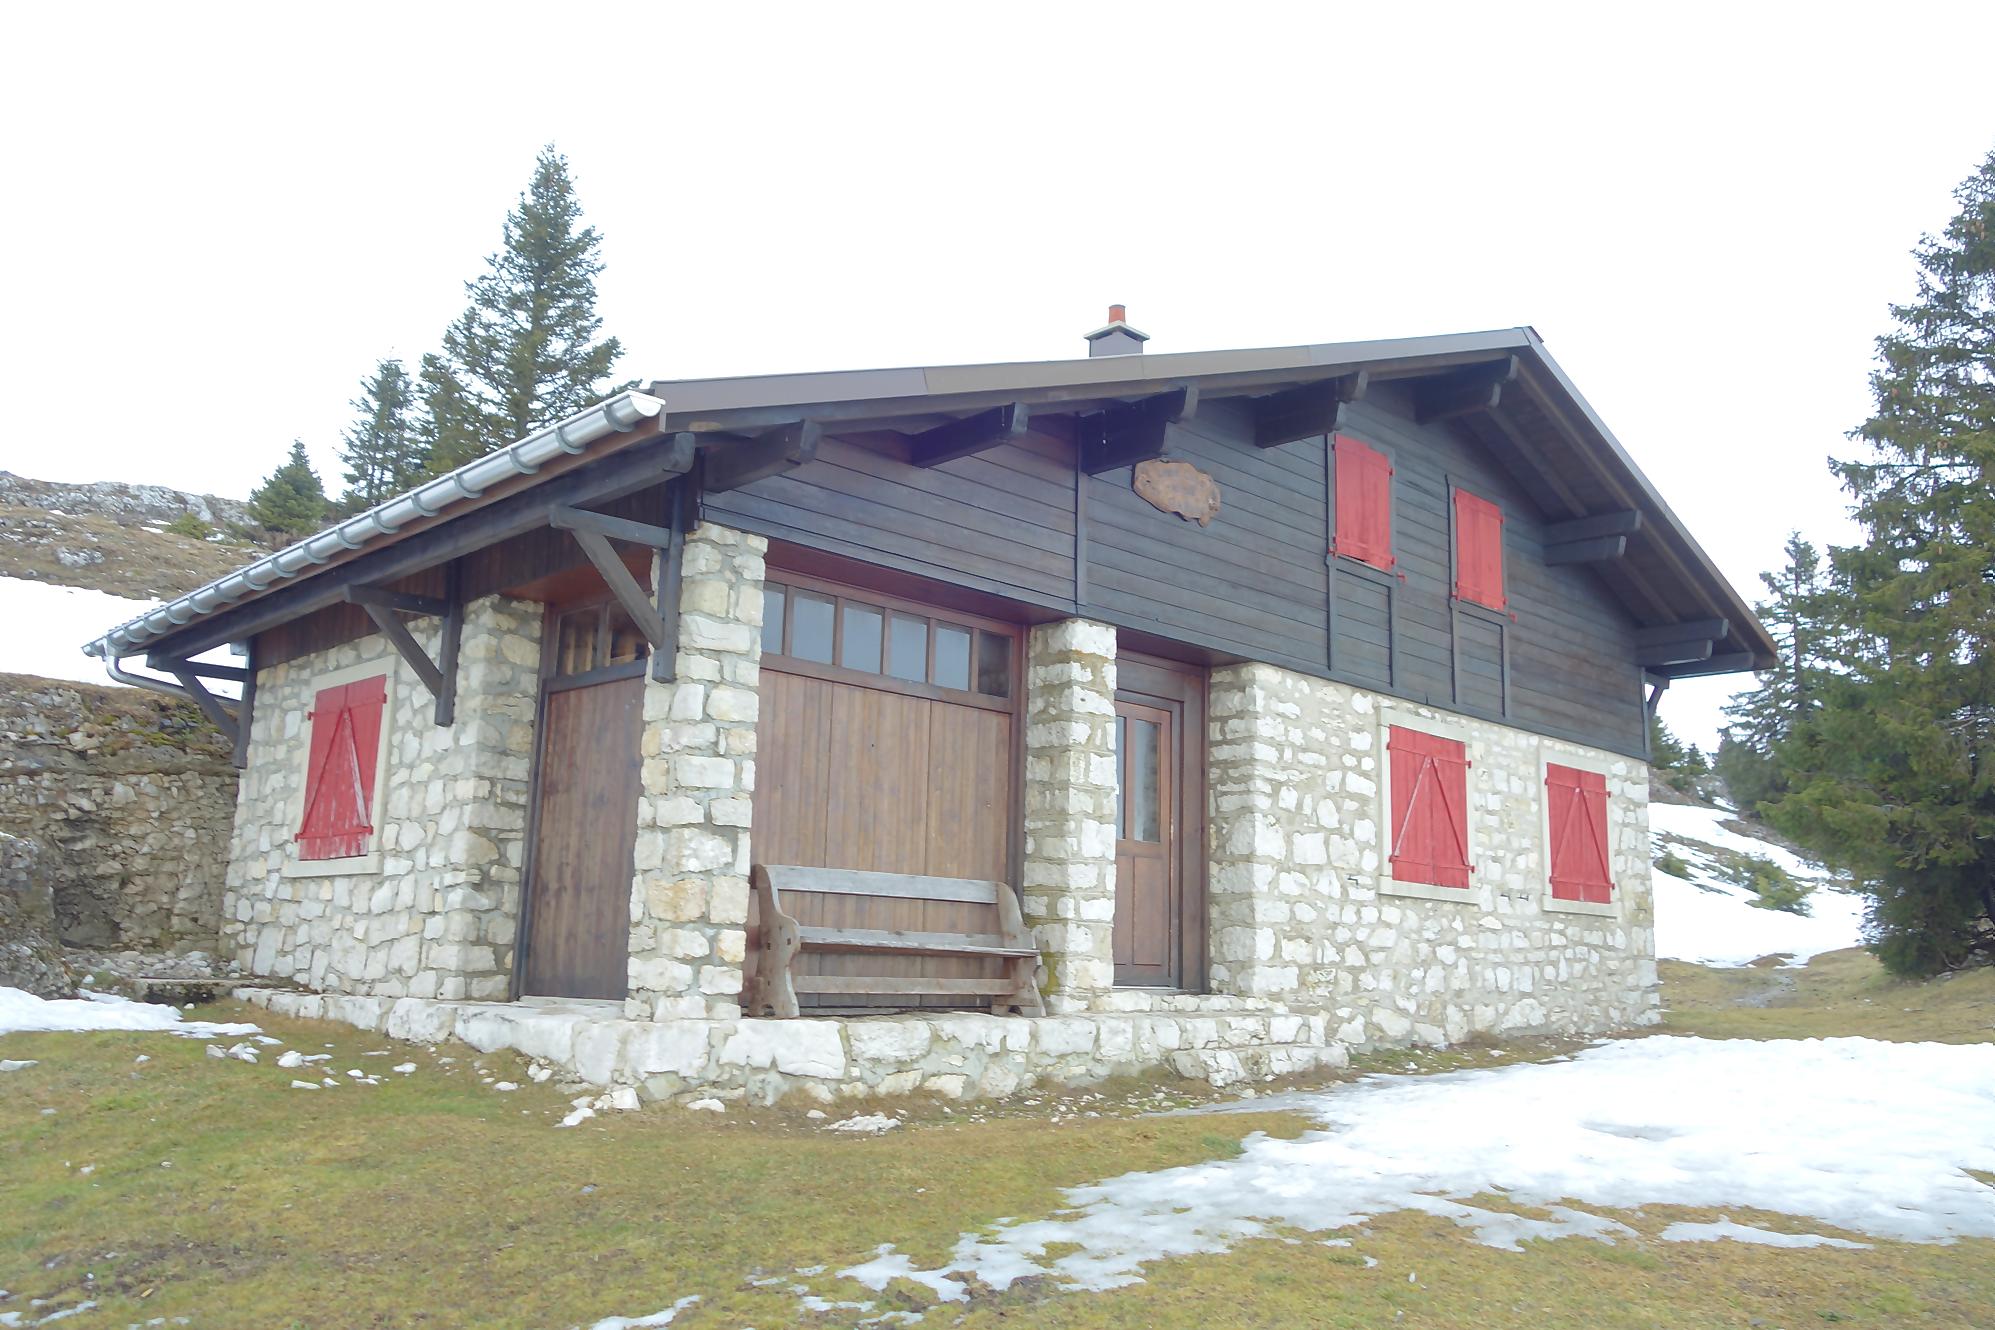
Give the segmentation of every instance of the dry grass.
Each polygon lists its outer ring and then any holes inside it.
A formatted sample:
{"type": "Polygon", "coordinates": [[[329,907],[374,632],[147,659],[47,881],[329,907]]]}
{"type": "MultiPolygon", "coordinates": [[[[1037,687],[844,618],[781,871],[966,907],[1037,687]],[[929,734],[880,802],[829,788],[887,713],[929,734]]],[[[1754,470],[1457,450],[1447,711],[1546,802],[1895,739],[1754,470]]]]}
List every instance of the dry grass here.
{"type": "MultiPolygon", "coordinates": [[[[702,1295],[675,1328],[857,1324],[852,1311],[806,1315],[786,1289],[757,1283],[807,1266],[852,1264],[888,1242],[924,1262],[939,1261],[961,1231],[1058,1209],[1062,1186],[1233,1154],[1249,1130],[1294,1134],[1309,1125],[1291,1114],[1140,1119],[1099,1101],[1105,1116],[1049,1118],[1054,1104],[1015,1104],[979,1123],[929,1106],[915,1123],[874,1140],[830,1136],[792,1111],[707,1115],[660,1109],[553,1130],[565,1102],[546,1086],[502,1094],[480,1085],[468,1050],[415,1052],[342,1028],[255,1015],[266,1028],[307,1051],[332,1043],[335,1067],[375,1070],[412,1055],[419,1071],[379,1086],[292,1091],[289,1072],[206,1058],[201,1042],[133,1035],[16,1035],[0,1040],[0,1057],[44,1059],[0,1084],[0,1286],[14,1291],[0,1310],[24,1310],[28,1298],[97,1299],[101,1311],[62,1322],[66,1330],[185,1314],[204,1326],[563,1326],[655,1311],[688,1294],[702,1295]]],[[[1986,1327],[1995,1321],[1995,1244],[1879,1245],[1860,1252],[1657,1242],[1664,1223],[1716,1214],[1660,1207],[1617,1215],[1644,1236],[1612,1247],[1578,1238],[1532,1244],[1522,1255],[1483,1248],[1450,1223],[1411,1214],[1385,1216],[1349,1234],[1353,1247],[1325,1248],[1316,1234],[1250,1242],[1229,1254],[1163,1262],[1140,1285],[1104,1295],[1062,1292],[1029,1282],[930,1318],[935,1325],[1085,1327],[1415,1326],[1454,1327],[1873,1326],[1986,1327]]],[[[1880,980],[1863,955],[1838,954],[1800,972],[1667,970],[1672,1029],[1736,1037],[1860,1032],[1885,1037],[1990,1038],[1987,975],[1910,988],[1880,980]],[[1786,973],[1796,985],[1764,1006],[1737,1006],[1786,973]]],[[[1439,1070],[1547,1055],[1551,1045],[1378,1056],[1378,1068],[1439,1070]]],[[[895,1286],[875,1310],[928,1305],[927,1292],[895,1286]]],[[[1797,1221],[1733,1210],[1732,1218],[1786,1229],[1797,1221]]],[[[495,1055],[485,1065],[516,1073],[517,1062],[495,1055]]]]}

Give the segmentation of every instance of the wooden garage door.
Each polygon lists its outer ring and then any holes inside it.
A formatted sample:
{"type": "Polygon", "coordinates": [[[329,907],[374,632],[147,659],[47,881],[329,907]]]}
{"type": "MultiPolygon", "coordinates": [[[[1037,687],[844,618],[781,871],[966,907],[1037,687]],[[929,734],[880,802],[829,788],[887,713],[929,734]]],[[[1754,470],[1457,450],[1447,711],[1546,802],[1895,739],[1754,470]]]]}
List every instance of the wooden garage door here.
{"type": "MultiPolygon", "coordinates": [[[[1015,627],[795,578],[767,585],[752,846],[757,862],[1010,881],[1013,856],[1015,703],[1021,642],[1015,627]]],[[[969,908],[955,903],[823,898],[808,924],[956,931],[983,926],[969,908]]],[[[863,968],[875,974],[894,967],[911,974],[980,976],[982,962],[927,958],[865,959],[863,968]]],[[[840,973],[846,957],[805,956],[804,973],[840,973]]]]}

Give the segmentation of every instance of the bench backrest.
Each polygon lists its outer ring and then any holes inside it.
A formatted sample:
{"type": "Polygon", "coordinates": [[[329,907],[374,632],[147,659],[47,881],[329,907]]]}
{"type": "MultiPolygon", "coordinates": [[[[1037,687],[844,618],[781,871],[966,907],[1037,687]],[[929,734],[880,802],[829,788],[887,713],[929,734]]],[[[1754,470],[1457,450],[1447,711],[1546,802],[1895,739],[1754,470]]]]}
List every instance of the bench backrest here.
{"type": "Polygon", "coordinates": [[[864,896],[987,905],[995,905],[1003,885],[997,882],[916,875],[780,865],[762,866],[778,896],[791,892],[813,892],[837,895],[864,896]]]}

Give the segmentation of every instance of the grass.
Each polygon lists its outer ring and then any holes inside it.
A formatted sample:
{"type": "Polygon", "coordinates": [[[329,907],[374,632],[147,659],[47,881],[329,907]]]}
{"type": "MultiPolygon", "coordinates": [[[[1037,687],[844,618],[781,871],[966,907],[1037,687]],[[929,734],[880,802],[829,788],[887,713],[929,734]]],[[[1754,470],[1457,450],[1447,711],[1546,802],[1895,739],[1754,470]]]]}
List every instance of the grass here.
{"type": "MultiPolygon", "coordinates": [[[[1132,1116],[1166,1092],[1151,1084],[982,1111],[926,1105],[886,1137],[853,1139],[822,1132],[797,1111],[732,1111],[724,1117],[662,1109],[552,1129],[567,1102],[546,1085],[501,1094],[480,1083],[478,1068],[520,1080],[515,1060],[450,1048],[416,1052],[343,1028],[257,1014],[251,1017],[288,1043],[376,1073],[408,1056],[419,1069],[375,1087],[293,1091],[290,1071],[207,1058],[202,1041],[143,1035],[12,1035],[0,1041],[0,1057],[42,1059],[0,1082],[0,1281],[0,1312],[95,1299],[100,1309],[60,1323],[68,1330],[186,1315],[199,1327],[570,1326],[610,1314],[643,1315],[697,1292],[674,1328],[856,1324],[858,1311],[801,1312],[783,1277],[801,1266],[854,1264],[888,1242],[925,1264],[939,1261],[963,1230],[1058,1209],[1061,1188],[1115,1174],[1232,1156],[1249,1130],[1294,1135],[1310,1125],[1293,1114],[1174,1118],[1132,1116]]],[[[1531,1244],[1523,1254],[1484,1249],[1447,1221],[1389,1214],[1346,1234],[1352,1247],[1324,1247],[1315,1233],[1247,1243],[1228,1254],[1161,1262],[1140,1285],[1104,1294],[1067,1293],[1029,1281],[930,1318],[934,1325],[1088,1327],[1378,1326],[1600,1327],[1798,1325],[1986,1327],[1995,1298],[1995,1244],[1877,1245],[1866,1251],[1788,1250],[1654,1240],[1665,1223],[1717,1214],[1658,1206],[1617,1215],[1644,1236],[1612,1246],[1576,1239],[1531,1244]]],[[[1910,986],[1886,982],[1863,953],[1837,953],[1801,971],[1721,971],[1666,965],[1669,1029],[1731,1038],[1858,1033],[1890,1038],[1995,1039],[1995,975],[1910,986]]],[[[1436,1071],[1547,1056],[1564,1046],[1544,1042],[1372,1056],[1370,1069],[1436,1071]]],[[[878,1301],[876,1311],[927,1306],[927,1291],[895,1284],[884,1297],[818,1280],[814,1292],[878,1301]]],[[[1731,1218],[1789,1229],[1798,1221],[1731,1210],[1731,1218]]]]}

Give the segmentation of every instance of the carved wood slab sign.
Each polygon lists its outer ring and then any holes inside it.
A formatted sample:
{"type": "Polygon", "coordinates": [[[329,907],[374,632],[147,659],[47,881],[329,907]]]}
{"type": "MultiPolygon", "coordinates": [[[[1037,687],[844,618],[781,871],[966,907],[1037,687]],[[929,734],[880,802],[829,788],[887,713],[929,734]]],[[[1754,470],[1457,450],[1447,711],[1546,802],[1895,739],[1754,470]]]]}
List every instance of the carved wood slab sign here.
{"type": "Polygon", "coordinates": [[[1149,460],[1137,464],[1134,469],[1133,488],[1138,495],[1160,510],[1208,527],[1221,508],[1221,492],[1217,481],[1188,462],[1149,460]]]}

